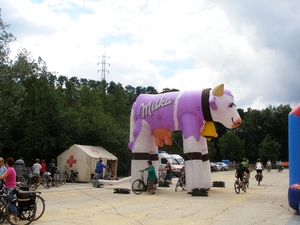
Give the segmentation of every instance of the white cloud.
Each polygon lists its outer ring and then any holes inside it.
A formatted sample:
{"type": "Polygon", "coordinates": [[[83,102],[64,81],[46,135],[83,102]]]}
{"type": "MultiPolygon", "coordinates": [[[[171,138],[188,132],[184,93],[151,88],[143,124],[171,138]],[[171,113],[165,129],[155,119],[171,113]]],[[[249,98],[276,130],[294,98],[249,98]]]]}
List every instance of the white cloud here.
{"type": "Polygon", "coordinates": [[[11,44],[12,57],[20,47],[25,48],[36,58],[40,56],[45,60],[50,71],[57,71],[59,75],[97,80],[101,80],[101,74],[96,71],[102,68],[96,65],[101,61],[105,46],[109,73],[106,74],[106,79],[123,85],[142,86],[153,86],[159,91],[166,87],[184,90],[211,87],[221,83],[234,94],[238,106],[245,109],[249,107],[261,109],[270,105],[289,104],[296,106],[300,100],[299,60],[300,9],[298,1],[279,1],[267,6],[265,2],[225,1],[200,1],[194,0],[186,1],[132,0],[124,1],[112,0],[108,1],[76,0],[48,0],[38,4],[28,0],[17,0],[3,3],[1,19],[12,26],[10,30],[17,38],[17,42],[11,44]]]}

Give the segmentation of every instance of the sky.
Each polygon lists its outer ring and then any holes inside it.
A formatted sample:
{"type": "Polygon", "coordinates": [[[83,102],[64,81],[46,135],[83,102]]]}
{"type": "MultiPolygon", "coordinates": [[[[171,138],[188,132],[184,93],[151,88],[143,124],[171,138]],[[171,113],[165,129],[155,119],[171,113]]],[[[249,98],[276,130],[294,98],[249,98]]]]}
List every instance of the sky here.
{"type": "Polygon", "coordinates": [[[46,62],[49,71],[62,76],[101,80],[103,59],[105,57],[105,78],[107,82],[121,83],[124,89],[126,85],[147,87],[152,85],[159,93],[165,88],[184,90],[201,90],[205,88],[213,88],[222,82],[226,89],[231,91],[234,96],[237,107],[245,110],[249,108],[260,110],[270,106],[275,107],[288,104],[294,109],[300,102],[300,0],[255,0],[251,1],[217,0],[108,0],[0,0],[1,17],[4,22],[10,25],[9,30],[18,40],[10,44],[11,51],[10,58],[14,60],[19,50],[23,48],[30,52],[35,61],[40,57],[46,62]]]}

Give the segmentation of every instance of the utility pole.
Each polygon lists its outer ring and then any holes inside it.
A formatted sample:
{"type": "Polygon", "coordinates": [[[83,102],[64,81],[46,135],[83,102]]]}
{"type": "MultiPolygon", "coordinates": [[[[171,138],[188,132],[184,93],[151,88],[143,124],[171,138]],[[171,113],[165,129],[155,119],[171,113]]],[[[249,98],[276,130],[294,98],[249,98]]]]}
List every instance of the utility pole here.
{"type": "MultiPolygon", "coordinates": [[[[104,54],[102,56],[102,62],[98,62],[97,65],[102,64],[102,69],[99,69],[97,72],[99,73],[101,70],[101,81],[106,80],[105,72],[106,74],[106,72],[109,73],[109,72],[110,71],[105,69],[106,65],[110,66],[110,64],[108,63],[106,63],[106,58],[105,47],[104,49],[104,54]]],[[[107,57],[108,59],[110,58],[108,57],[107,57]]],[[[100,57],[99,55],[98,58],[100,57]]]]}

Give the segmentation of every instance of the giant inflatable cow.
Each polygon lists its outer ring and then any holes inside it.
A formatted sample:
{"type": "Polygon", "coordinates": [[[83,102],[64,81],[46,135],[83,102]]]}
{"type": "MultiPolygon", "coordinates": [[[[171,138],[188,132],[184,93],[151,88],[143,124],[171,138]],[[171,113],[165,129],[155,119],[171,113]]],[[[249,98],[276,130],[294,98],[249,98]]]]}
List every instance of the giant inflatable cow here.
{"type": "Polygon", "coordinates": [[[140,177],[139,170],[143,169],[147,167],[147,160],[152,160],[154,166],[158,171],[158,146],[171,145],[172,143],[171,137],[172,131],[181,130],[183,138],[183,147],[185,162],[186,184],[187,192],[191,192],[193,188],[202,188],[209,189],[212,185],[211,171],[206,138],[204,136],[205,125],[214,121],[222,123],[226,128],[235,128],[241,124],[241,119],[235,107],[233,96],[230,91],[224,89],[224,85],[222,84],[214,88],[213,90],[209,89],[179,92],[171,92],[157,95],[143,94],[139,95],[132,107],[130,123],[130,141],[128,146],[132,151],[131,176],[131,182],[140,177]]]}

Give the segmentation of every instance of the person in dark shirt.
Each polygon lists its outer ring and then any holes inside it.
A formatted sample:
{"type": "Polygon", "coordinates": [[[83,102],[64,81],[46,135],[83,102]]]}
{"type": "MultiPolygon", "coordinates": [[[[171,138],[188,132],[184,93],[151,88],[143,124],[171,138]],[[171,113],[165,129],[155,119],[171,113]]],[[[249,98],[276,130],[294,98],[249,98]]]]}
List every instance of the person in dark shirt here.
{"type": "Polygon", "coordinates": [[[237,169],[235,173],[235,177],[238,178],[239,178],[240,182],[240,184],[243,190],[244,190],[244,183],[243,181],[244,173],[247,173],[247,168],[244,167],[242,163],[240,163],[238,168],[237,169]]]}
{"type": "Polygon", "coordinates": [[[26,169],[24,159],[23,161],[23,157],[20,157],[19,159],[15,161],[14,166],[14,168],[16,172],[17,177],[17,181],[20,181],[20,179],[24,170],[26,169]]]}

